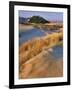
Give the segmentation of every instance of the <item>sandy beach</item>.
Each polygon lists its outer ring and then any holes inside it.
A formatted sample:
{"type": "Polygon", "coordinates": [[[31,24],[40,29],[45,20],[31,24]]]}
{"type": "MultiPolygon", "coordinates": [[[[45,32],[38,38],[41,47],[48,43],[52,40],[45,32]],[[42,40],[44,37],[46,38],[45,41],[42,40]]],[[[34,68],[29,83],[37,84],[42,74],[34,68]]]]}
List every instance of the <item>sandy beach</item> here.
{"type": "Polygon", "coordinates": [[[57,59],[53,56],[51,55],[49,51],[42,51],[42,52],[33,58],[27,61],[23,64],[22,63],[21,69],[22,67],[20,74],[19,72],[19,77],[20,79],[35,78],[41,78],[45,77],[43,78],[48,77],[62,77],[63,75],[63,62],[62,58],[57,59]]]}
{"type": "Polygon", "coordinates": [[[21,31],[25,31],[35,28],[31,25],[29,25],[19,24],[19,30],[21,31]]]}

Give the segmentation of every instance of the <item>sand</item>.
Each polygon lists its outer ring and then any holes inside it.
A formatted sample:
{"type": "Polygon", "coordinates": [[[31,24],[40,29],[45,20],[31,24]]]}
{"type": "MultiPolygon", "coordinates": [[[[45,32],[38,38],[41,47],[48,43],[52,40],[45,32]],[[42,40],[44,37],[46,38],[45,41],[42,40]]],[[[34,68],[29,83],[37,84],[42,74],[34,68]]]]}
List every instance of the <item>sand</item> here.
{"type": "Polygon", "coordinates": [[[62,58],[57,59],[53,56],[51,55],[49,51],[42,51],[41,53],[29,60],[22,64],[22,69],[19,74],[19,78],[21,79],[34,78],[38,78],[53,77],[62,77],[63,75],[63,62],[62,58]]]}
{"type": "MultiPolygon", "coordinates": [[[[21,57],[23,61],[23,58],[26,59],[26,61],[25,62],[21,62],[23,63],[18,66],[20,66],[19,69],[20,70],[19,73],[19,79],[23,79],[34,78],[44,78],[49,77],[47,78],[52,77],[62,77],[63,75],[63,59],[61,58],[56,58],[53,56],[52,56],[50,52],[53,50],[44,50],[39,53],[35,56],[31,58],[29,58],[25,57],[27,58],[24,57],[25,53],[24,55],[24,46],[23,46],[20,51],[20,59],[21,57]]],[[[19,25],[19,30],[21,30],[25,31],[26,29],[26,31],[31,29],[34,27],[31,25],[19,25]]],[[[37,49],[40,45],[38,47],[39,42],[38,40],[37,48],[34,49],[35,53],[37,50],[37,49]]],[[[30,45],[30,44],[31,43],[27,44],[30,45]]],[[[26,55],[26,57],[27,56],[29,55],[26,55]]]]}
{"type": "Polygon", "coordinates": [[[31,25],[29,25],[19,24],[19,30],[21,31],[25,31],[35,28],[31,25]]]}

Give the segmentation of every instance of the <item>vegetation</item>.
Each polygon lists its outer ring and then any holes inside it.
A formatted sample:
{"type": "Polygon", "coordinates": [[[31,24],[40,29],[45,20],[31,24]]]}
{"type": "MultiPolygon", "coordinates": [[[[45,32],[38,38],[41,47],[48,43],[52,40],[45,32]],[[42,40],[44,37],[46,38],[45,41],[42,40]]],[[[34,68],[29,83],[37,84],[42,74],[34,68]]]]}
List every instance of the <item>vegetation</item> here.
{"type": "Polygon", "coordinates": [[[56,44],[56,46],[60,45],[63,46],[63,41],[60,41],[60,42],[56,44]]]}
{"type": "Polygon", "coordinates": [[[47,25],[43,24],[39,23],[41,24],[33,24],[34,27],[38,28],[42,28],[48,30],[46,29],[51,30],[60,30],[58,29],[63,28],[63,25],[62,24],[52,25],[47,25]]]}
{"type": "Polygon", "coordinates": [[[20,57],[20,63],[19,61],[20,65],[21,67],[22,65],[22,64],[26,62],[28,60],[39,54],[43,49],[44,51],[44,48],[48,48],[47,49],[52,47],[55,46],[62,44],[62,41],[59,40],[59,38],[63,37],[62,32],[60,33],[55,33],[51,35],[49,35],[44,38],[39,38],[31,40],[27,42],[20,46],[19,52],[20,54],[19,53],[20,57]]]}
{"type": "Polygon", "coordinates": [[[48,23],[50,22],[46,20],[42,17],[38,16],[34,16],[30,18],[29,22],[32,23],[48,23]]]}

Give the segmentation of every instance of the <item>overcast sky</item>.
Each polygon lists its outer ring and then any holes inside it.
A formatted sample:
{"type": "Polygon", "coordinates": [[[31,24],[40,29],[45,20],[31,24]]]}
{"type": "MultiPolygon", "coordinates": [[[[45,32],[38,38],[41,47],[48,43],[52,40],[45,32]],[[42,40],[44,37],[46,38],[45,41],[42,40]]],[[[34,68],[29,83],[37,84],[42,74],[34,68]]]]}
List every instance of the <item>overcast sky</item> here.
{"type": "Polygon", "coordinates": [[[63,13],[61,12],[49,12],[37,11],[28,11],[20,10],[19,12],[19,16],[22,17],[26,18],[34,16],[40,16],[46,19],[46,20],[55,21],[63,21],[63,13]]]}

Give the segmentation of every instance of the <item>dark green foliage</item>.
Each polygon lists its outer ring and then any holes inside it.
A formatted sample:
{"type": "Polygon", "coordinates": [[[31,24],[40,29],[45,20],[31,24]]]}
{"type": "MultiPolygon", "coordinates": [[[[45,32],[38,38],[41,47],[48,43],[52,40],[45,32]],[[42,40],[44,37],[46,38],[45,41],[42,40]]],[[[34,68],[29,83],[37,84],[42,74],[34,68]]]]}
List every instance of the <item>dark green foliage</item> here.
{"type": "Polygon", "coordinates": [[[30,18],[29,22],[32,23],[48,23],[50,21],[48,21],[43,18],[39,16],[34,16],[30,18]]]}

